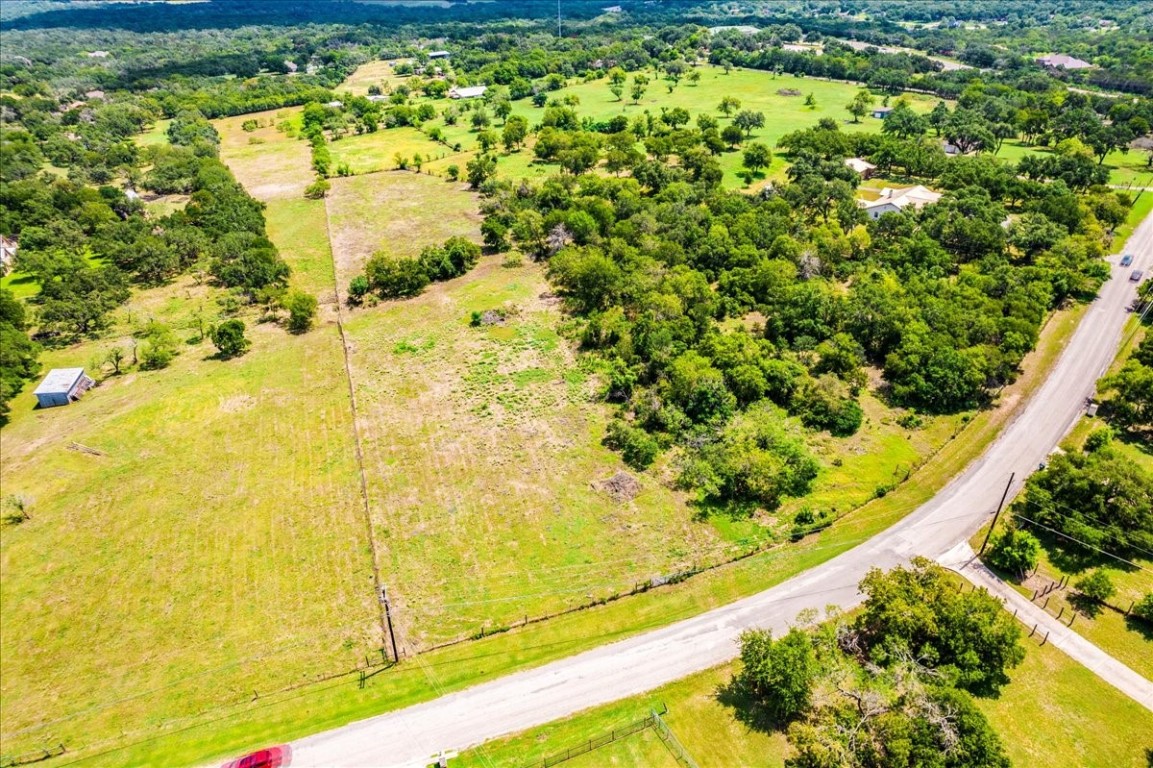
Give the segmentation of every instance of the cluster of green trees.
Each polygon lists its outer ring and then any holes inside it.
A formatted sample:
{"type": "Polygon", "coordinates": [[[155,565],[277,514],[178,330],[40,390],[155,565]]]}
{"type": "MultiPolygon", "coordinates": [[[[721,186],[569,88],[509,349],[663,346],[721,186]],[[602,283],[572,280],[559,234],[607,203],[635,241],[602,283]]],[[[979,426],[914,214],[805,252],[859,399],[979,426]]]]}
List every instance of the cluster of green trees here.
{"type": "MultiPolygon", "coordinates": [[[[831,120],[781,139],[792,160],[788,184],[755,198],[722,191],[715,151],[725,151],[718,118],[702,114],[693,128],[673,110],[601,126],[584,122],[571,104],[545,107],[536,154],[560,162],[563,173],[536,187],[486,180],[484,237],[493,249],[512,247],[549,262],[549,275],[581,322],[581,343],[604,358],[609,372],[608,399],[621,405],[622,421],[611,428],[607,439],[634,467],[648,466],[665,447],[682,446],[682,480],[708,498],[774,505],[784,496],[803,492],[812,473],[802,450],[799,426],[850,436],[863,421],[858,399],[868,364],[881,367],[894,402],[930,412],[949,412],[981,405],[990,390],[1012,379],[1024,354],[1033,347],[1046,312],[1066,299],[1089,299],[1109,271],[1101,257],[1104,228],[1123,220],[1130,200],[1108,189],[1022,179],[1012,166],[985,156],[948,158],[940,151],[934,174],[949,192],[940,203],[869,222],[854,199],[859,177],[842,163],[850,153],[879,157],[887,146],[923,145],[924,139],[846,134],[831,120]],[[585,172],[602,160],[632,176],[608,178],[585,172]],[[763,487],[747,479],[752,475],[768,478],[763,487]]],[[[732,100],[722,106],[736,124],[740,106],[732,100]]]]}
{"type": "Polygon", "coordinates": [[[419,295],[430,282],[448,280],[466,273],[475,266],[481,255],[481,247],[463,237],[453,236],[440,246],[425,247],[417,258],[399,257],[381,251],[376,253],[367,262],[364,275],[359,275],[352,280],[349,287],[349,302],[356,304],[360,303],[372,291],[383,298],[403,298],[419,295]]]}
{"type": "Polygon", "coordinates": [[[794,628],[777,640],[767,631],[748,631],[741,638],[740,668],[727,691],[731,701],[747,708],[747,718],[762,727],[785,730],[794,753],[785,761],[790,768],[866,768],[901,765],[933,766],[943,768],[1007,768],[1009,762],[999,738],[978,708],[972,696],[995,695],[1008,681],[1008,671],[1024,660],[1019,627],[996,599],[983,590],[961,592],[944,568],[917,558],[909,568],[870,572],[859,585],[867,600],[854,618],[837,617],[810,631],[794,628]]]}
{"type": "Polygon", "coordinates": [[[25,383],[39,372],[38,356],[41,348],[28,335],[29,328],[23,304],[15,299],[9,290],[0,288],[0,425],[7,423],[10,410],[9,402],[21,390],[25,383]]]}
{"type": "Polygon", "coordinates": [[[1116,449],[1108,430],[1100,430],[1087,441],[1085,451],[1054,455],[1045,469],[1030,476],[1023,495],[1012,507],[1019,526],[1038,532],[1060,548],[1074,552],[1087,559],[1093,559],[1101,550],[1125,558],[1143,557],[1153,550],[1153,475],[1116,449]]]}
{"type": "MultiPolygon", "coordinates": [[[[1120,370],[1104,378],[1099,384],[1100,391],[1109,398],[1105,410],[1105,415],[1111,425],[1148,444],[1153,440],[1153,333],[1146,331],[1144,337],[1120,370]]],[[[1147,280],[1140,289],[1144,306],[1153,300],[1153,282],[1147,280]]]]}
{"type": "MultiPolygon", "coordinates": [[[[42,343],[57,344],[98,335],[110,325],[110,313],[129,298],[132,285],[156,287],[189,270],[199,271],[248,300],[275,304],[284,299],[289,269],[266,236],[263,205],[248,195],[218,158],[219,135],[201,112],[188,108],[177,113],[167,129],[168,144],[138,150],[131,137],[157,115],[135,103],[109,100],[64,111],[50,111],[50,100],[20,99],[15,123],[0,145],[0,232],[20,243],[14,269],[35,281],[41,290],[24,306],[5,296],[3,405],[35,371],[36,346],[27,339],[31,330],[42,343]],[[136,190],[189,194],[188,206],[165,216],[149,215],[136,190]],[[67,168],[67,177],[41,172],[45,161],[67,168]],[[9,303],[21,312],[8,312],[9,303]]],[[[166,367],[178,349],[170,329],[155,324],[141,331],[140,365],[148,370],[166,367]]],[[[309,326],[316,306],[297,300],[285,304],[295,331],[309,326]]]]}

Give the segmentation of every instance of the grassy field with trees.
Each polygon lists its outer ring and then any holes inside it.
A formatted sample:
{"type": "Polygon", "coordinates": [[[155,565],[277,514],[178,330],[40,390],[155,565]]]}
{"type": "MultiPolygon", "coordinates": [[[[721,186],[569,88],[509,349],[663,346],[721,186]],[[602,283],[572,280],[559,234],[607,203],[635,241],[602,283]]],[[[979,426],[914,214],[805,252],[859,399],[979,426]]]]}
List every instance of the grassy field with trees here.
{"type": "MultiPolygon", "coordinates": [[[[274,4],[143,5],[103,27],[105,8],[29,4],[27,15],[3,9],[6,56],[0,68],[0,231],[21,245],[0,297],[0,405],[3,499],[0,676],[4,757],[59,743],[92,764],[194,764],[407,704],[677,620],[764,588],[848,549],[913,510],[979,454],[1043,375],[1097,287],[1109,231],[1123,238],[1149,207],[1102,185],[1142,181],[1144,154],[1126,145],[1149,132],[1149,101],[1065,89],[1066,82],[1143,93],[1142,49],[1128,31],[1100,43],[1097,74],[1044,73],[1016,41],[952,53],[987,70],[940,72],[919,52],[847,49],[828,38],[822,57],[781,48],[805,33],[787,18],[752,36],[671,22],[669,5],[637,6],[635,18],[573,18],[573,34],[559,39],[528,3],[452,4],[448,26],[427,25],[426,8],[389,7],[387,24],[362,26],[380,7],[334,4],[340,24],[311,4],[292,25],[268,14],[274,4]],[[82,365],[100,384],[68,409],[34,410],[33,384],[48,368],[82,365]],[[926,211],[869,222],[854,200],[922,182],[946,195],[926,211]],[[405,661],[356,687],[356,668],[383,658],[378,584],[389,586],[405,661]],[[452,50],[444,80],[414,73],[440,45],[452,50]],[[866,191],[842,158],[869,156],[881,169],[866,191]],[[749,558],[614,602],[598,603],[754,552],[749,558]],[[449,86],[490,85],[484,100],[449,100],[449,86]],[[585,606],[591,607],[522,628],[520,622],[585,606]],[[973,153],[947,159],[945,139],[973,153]],[[897,107],[883,122],[869,108],[897,107]]],[[[1144,407],[1113,408],[1114,440],[1091,436],[1037,484],[1050,498],[1069,491],[1062,472],[1101,485],[1118,467],[1143,461],[1144,407]]],[[[1091,736],[1085,718],[1059,713],[1072,755],[1100,752],[1123,766],[1122,727],[1091,736]]],[[[853,22],[871,42],[944,47],[937,33],[864,16],[853,22]]],[[[1148,641],[1104,615],[1086,631],[1126,660],[1138,658],[1148,641]]],[[[1148,587],[1127,572],[1076,587],[1106,600],[1137,596],[1148,587]]],[[[646,732],[611,756],[622,764],[657,764],[663,747],[646,732]]],[[[784,736],[763,734],[735,754],[782,754],[784,736]]],[[[1145,352],[1113,388],[1141,392],[1145,352]]],[[[844,37],[843,21],[814,18],[811,29],[844,37]]],[[[1045,746],[1024,725],[1007,724],[1021,744],[1045,746]]],[[[1042,570],[1067,563],[1043,553],[1042,570]]]]}

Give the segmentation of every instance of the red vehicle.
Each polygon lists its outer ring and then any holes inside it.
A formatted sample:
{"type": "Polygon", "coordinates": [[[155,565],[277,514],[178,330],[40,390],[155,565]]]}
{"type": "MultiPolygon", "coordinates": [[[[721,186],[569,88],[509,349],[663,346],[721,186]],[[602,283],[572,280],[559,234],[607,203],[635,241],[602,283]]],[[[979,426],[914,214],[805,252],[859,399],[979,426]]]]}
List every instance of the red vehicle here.
{"type": "Polygon", "coordinates": [[[291,747],[287,745],[282,745],[261,750],[224,764],[223,768],[280,768],[290,765],[291,759],[291,747]]]}

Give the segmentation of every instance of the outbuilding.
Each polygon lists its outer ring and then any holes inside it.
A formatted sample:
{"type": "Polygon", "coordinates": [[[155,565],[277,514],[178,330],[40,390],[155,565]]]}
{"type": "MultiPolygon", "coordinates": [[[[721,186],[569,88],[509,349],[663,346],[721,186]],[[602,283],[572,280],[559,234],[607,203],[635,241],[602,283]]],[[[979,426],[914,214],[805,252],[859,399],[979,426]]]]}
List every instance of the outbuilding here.
{"type": "Polygon", "coordinates": [[[875,165],[861,158],[855,157],[845,159],[845,165],[859,174],[863,179],[867,179],[871,178],[876,169],[875,165]]]}
{"type": "Polygon", "coordinates": [[[883,106],[876,108],[872,111],[872,117],[878,119],[883,119],[887,117],[890,112],[894,111],[892,107],[883,106]]]}
{"type": "Polygon", "coordinates": [[[480,86],[460,87],[454,87],[450,89],[448,96],[453,99],[465,99],[478,98],[483,96],[487,90],[487,86],[479,85],[480,86]]]}
{"type": "Polygon", "coordinates": [[[81,395],[94,385],[94,380],[86,375],[83,368],[64,368],[50,370],[34,392],[37,398],[39,407],[44,408],[67,405],[81,397],[81,395]]]}

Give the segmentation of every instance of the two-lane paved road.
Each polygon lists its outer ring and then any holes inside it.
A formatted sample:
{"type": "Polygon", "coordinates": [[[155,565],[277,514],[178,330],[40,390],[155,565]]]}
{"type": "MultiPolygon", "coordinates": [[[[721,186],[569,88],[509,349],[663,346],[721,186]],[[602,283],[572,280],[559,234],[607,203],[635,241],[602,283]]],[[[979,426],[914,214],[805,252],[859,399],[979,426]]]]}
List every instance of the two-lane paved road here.
{"type": "Polygon", "coordinates": [[[1133,268],[1113,267],[1113,275],[1085,316],[1047,381],[984,455],[932,499],[902,521],[854,549],[766,591],[676,624],[417,705],[309,737],[293,745],[295,767],[336,766],[343,768],[424,765],[440,750],[461,750],[484,741],[555,720],[585,709],[640,693],[729,660],[737,654],[739,633],[752,626],[784,630],[801,610],[836,604],[848,609],[861,601],[855,586],[870,567],[892,568],[917,554],[937,557],[970,536],[996,507],[1011,472],[1017,472],[1018,484],[1045,458],[1078,417],[1095,382],[1114,357],[1137,285],[1127,279],[1132,268],[1153,270],[1153,216],[1149,216],[1133,235],[1126,250],[1136,256],[1133,268]]]}

